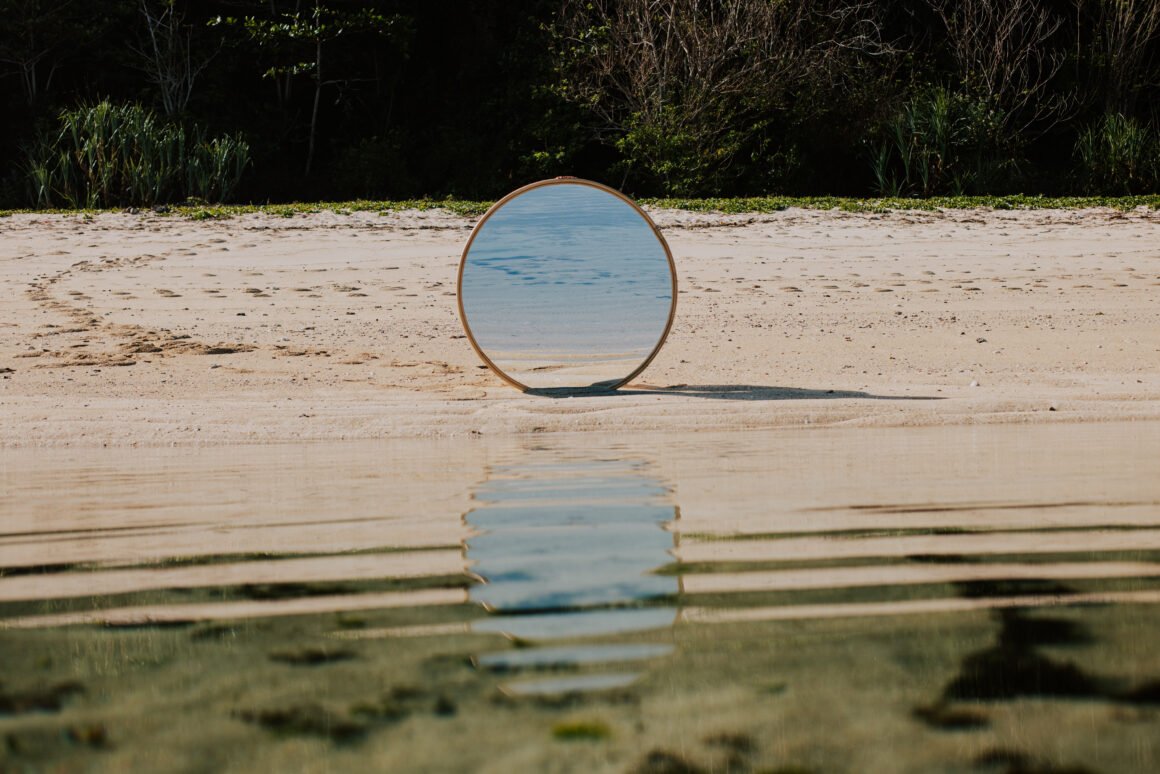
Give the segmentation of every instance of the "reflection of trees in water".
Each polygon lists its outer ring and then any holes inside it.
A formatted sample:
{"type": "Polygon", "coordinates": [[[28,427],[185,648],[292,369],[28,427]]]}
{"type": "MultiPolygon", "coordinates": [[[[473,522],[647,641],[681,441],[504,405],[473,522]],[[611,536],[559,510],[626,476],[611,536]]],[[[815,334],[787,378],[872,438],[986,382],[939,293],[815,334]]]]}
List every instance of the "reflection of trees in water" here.
{"type": "MultiPolygon", "coordinates": [[[[1087,700],[1145,705],[1160,705],[1160,680],[1153,679],[1134,684],[1123,677],[1089,672],[1068,655],[1070,650],[1097,644],[1100,638],[1080,620],[1049,616],[1028,607],[996,610],[992,616],[999,626],[994,643],[964,656],[958,673],[947,684],[936,702],[915,708],[912,715],[933,727],[943,729],[970,729],[990,726],[990,716],[976,707],[978,702],[1012,701],[1026,698],[1087,700]]],[[[962,595],[969,598],[979,598],[1039,594],[1069,595],[1076,592],[1066,585],[1043,579],[993,581],[972,581],[958,584],[962,595]]]]}
{"type": "Polygon", "coordinates": [[[501,632],[535,646],[480,655],[482,667],[500,670],[555,669],[557,673],[539,680],[510,683],[512,693],[547,693],[617,687],[631,683],[639,673],[612,668],[593,671],[584,667],[638,661],[668,653],[669,645],[612,641],[619,635],[670,627],[676,611],[656,602],[678,592],[677,578],[652,574],[656,568],[671,561],[672,536],[663,526],[677,516],[664,484],[647,474],[643,462],[588,461],[575,463],[543,463],[498,467],[474,495],[479,504],[464,519],[478,533],[467,541],[467,557],[474,571],[487,582],[472,589],[471,598],[487,607],[493,616],[473,624],[477,631],[501,632]]]}

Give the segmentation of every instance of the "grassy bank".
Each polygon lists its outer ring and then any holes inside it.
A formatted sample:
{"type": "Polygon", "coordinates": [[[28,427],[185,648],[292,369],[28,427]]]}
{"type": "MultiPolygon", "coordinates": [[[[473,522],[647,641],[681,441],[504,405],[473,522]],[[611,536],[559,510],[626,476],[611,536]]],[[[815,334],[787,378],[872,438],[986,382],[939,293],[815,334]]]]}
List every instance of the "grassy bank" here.
{"type": "MultiPolygon", "coordinates": [[[[1160,194],[1149,195],[1116,197],[1098,196],[1079,196],[1057,197],[1020,195],[1000,196],[969,196],[914,198],[890,198],[804,197],[779,196],[726,198],[643,198],[638,201],[646,207],[708,213],[757,214],[777,212],[792,208],[854,212],[923,211],[974,209],[1019,210],[1109,208],[1125,212],[1141,207],[1153,210],[1160,210],[1160,194]]],[[[465,217],[479,217],[492,205],[490,201],[413,199],[409,200],[360,200],[341,202],[313,202],[270,204],[216,205],[195,204],[158,208],[155,213],[198,220],[221,219],[247,214],[258,213],[287,217],[303,214],[322,212],[345,214],[356,212],[376,212],[383,214],[407,210],[441,210],[465,217]]],[[[0,210],[0,217],[21,213],[89,215],[99,212],[137,212],[133,210],[112,210],[0,210]]]]}

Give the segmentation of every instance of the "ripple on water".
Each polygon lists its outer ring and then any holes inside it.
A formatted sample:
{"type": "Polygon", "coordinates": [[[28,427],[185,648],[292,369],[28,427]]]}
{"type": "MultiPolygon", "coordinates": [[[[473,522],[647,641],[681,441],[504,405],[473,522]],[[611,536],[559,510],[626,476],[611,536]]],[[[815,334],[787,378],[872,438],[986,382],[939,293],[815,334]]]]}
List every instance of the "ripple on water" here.
{"type": "MultiPolygon", "coordinates": [[[[1154,732],[1160,671],[1160,477],[1160,433],[1149,423],[1132,424],[785,431],[664,436],[568,436],[460,442],[427,441],[232,449],[0,451],[0,735],[16,767],[85,764],[91,755],[164,755],[187,742],[201,748],[232,744],[238,723],[271,751],[285,734],[430,756],[469,754],[426,745],[451,724],[480,750],[479,765],[536,741],[520,730],[537,714],[580,710],[592,714],[551,720],[609,729],[590,742],[627,767],[620,743],[665,760],[680,738],[681,761],[706,769],[731,766],[708,738],[750,738],[744,764],[755,769],[794,764],[828,771],[872,753],[882,770],[972,767],[956,735],[979,734],[975,758],[1098,770],[1155,771],[1160,755],[1154,732]],[[158,731],[159,716],[185,731],[158,731]]],[[[154,768],[180,767],[158,756],[154,768]]]]}

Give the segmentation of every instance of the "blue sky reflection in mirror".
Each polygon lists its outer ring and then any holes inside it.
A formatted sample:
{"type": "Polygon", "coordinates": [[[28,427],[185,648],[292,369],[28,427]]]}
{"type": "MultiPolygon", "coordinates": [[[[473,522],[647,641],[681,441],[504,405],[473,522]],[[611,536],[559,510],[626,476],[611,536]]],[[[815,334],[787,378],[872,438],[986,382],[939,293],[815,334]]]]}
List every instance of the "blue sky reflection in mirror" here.
{"type": "Polygon", "coordinates": [[[614,191],[580,180],[535,184],[498,203],[476,227],[462,260],[459,293],[465,326],[483,356],[511,382],[533,389],[581,389],[599,385],[615,386],[637,372],[652,357],[668,331],[675,297],[675,278],[668,249],[646,215],[614,191]]]}

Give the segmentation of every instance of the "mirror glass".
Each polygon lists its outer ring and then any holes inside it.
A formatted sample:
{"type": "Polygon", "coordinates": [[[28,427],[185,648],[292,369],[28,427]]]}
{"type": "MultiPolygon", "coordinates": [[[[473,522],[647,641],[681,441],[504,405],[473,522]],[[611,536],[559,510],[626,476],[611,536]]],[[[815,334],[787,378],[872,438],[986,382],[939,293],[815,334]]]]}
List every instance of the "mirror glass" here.
{"type": "Polygon", "coordinates": [[[669,328],[675,304],[676,279],[669,249],[649,218],[636,205],[610,188],[586,181],[568,179],[539,182],[521,189],[498,202],[475,227],[461,260],[458,298],[465,328],[478,353],[502,378],[520,389],[564,392],[618,387],[640,372],[656,354],[669,328]]]}

